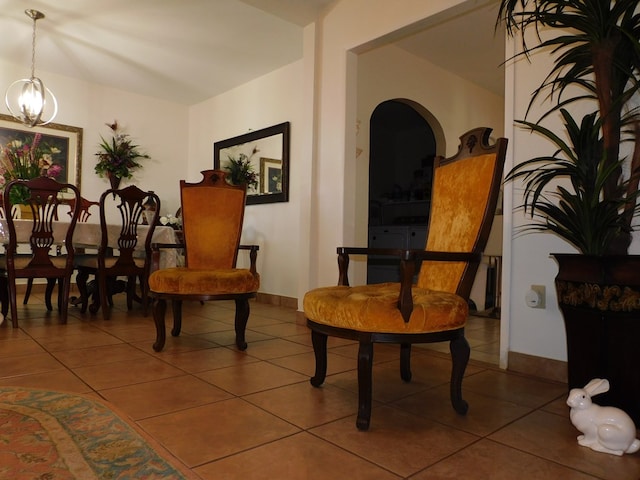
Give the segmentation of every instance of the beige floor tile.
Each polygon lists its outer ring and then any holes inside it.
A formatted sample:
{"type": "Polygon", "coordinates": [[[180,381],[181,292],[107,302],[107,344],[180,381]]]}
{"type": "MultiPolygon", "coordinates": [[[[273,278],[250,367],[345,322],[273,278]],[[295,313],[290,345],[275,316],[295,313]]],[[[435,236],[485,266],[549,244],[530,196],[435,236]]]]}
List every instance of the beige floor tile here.
{"type": "Polygon", "coordinates": [[[59,391],[75,393],[87,393],[92,392],[92,389],[75,375],[67,370],[57,370],[47,372],[16,376],[5,378],[0,378],[0,385],[9,386],[18,386],[59,391]]]}
{"type": "Polygon", "coordinates": [[[276,338],[274,339],[255,342],[249,345],[247,352],[251,355],[262,360],[268,360],[312,351],[309,347],[282,339],[276,338]]]}
{"type": "Polygon", "coordinates": [[[398,475],[406,477],[416,473],[476,441],[478,437],[417,416],[406,414],[389,407],[373,408],[370,428],[367,432],[357,431],[354,416],[309,430],[314,434],[398,475]]]}
{"type": "Polygon", "coordinates": [[[63,370],[64,366],[59,362],[49,353],[37,353],[33,354],[21,355],[0,358],[0,380],[22,375],[30,375],[59,370],[63,370]]]}
{"type": "Polygon", "coordinates": [[[307,429],[353,415],[357,412],[357,395],[328,385],[320,388],[313,387],[309,382],[304,382],[245,396],[244,399],[285,420],[303,429],[307,429]]]}
{"type": "MultiPolygon", "coordinates": [[[[298,372],[308,377],[315,375],[315,357],[313,352],[283,357],[270,360],[270,362],[298,372]]],[[[353,359],[331,353],[327,353],[327,375],[332,375],[343,372],[354,370],[357,366],[356,361],[353,359]]]]}
{"type": "Polygon", "coordinates": [[[70,350],[58,351],[54,351],[53,354],[58,360],[70,368],[104,364],[125,361],[130,361],[134,362],[140,359],[148,358],[149,355],[136,348],[124,343],[118,343],[120,344],[106,345],[88,348],[79,348],[70,350]]]}
{"type": "Polygon", "coordinates": [[[195,373],[233,366],[240,364],[255,362],[259,360],[241,351],[234,347],[228,348],[219,346],[211,348],[186,352],[169,354],[164,352],[158,354],[160,358],[170,364],[190,373],[195,373]]]}
{"type": "Polygon", "coordinates": [[[552,479],[575,480],[585,480],[598,478],[562,466],[550,461],[486,440],[482,440],[411,477],[411,480],[458,480],[462,478],[477,479],[506,480],[522,479],[531,480],[548,480],[552,479]]]}
{"type": "Polygon", "coordinates": [[[298,433],[299,429],[240,399],[231,399],[139,421],[139,424],[159,441],[175,455],[191,468],[271,442],[298,433]]]}
{"type": "Polygon", "coordinates": [[[542,411],[536,411],[527,416],[487,437],[502,444],[511,446],[518,449],[603,479],[612,480],[636,480],[640,478],[640,455],[627,455],[620,457],[603,453],[595,452],[588,448],[578,445],[576,437],[580,434],[566,417],[542,411]]]}
{"type": "Polygon", "coordinates": [[[257,362],[253,363],[246,363],[229,367],[198,373],[197,376],[207,382],[233,394],[239,396],[266,390],[296,383],[308,381],[308,377],[284,368],[265,362],[257,362]]]}
{"type": "Polygon", "coordinates": [[[224,400],[232,397],[232,395],[199,379],[189,375],[175,377],[131,385],[123,387],[101,390],[100,394],[109,401],[116,405],[134,419],[138,420],[224,400]]]}
{"type": "Polygon", "coordinates": [[[463,398],[469,405],[469,409],[466,415],[458,414],[451,405],[449,388],[448,384],[432,388],[397,401],[393,405],[405,411],[437,421],[479,436],[485,436],[530,413],[532,409],[493,397],[486,396],[470,391],[465,390],[463,381],[463,398]]]}
{"type": "Polygon", "coordinates": [[[34,340],[25,336],[23,337],[13,338],[0,340],[0,357],[7,357],[25,355],[30,355],[38,353],[46,353],[45,349],[38,343],[34,340]]]}
{"type": "Polygon", "coordinates": [[[80,367],[72,369],[78,376],[95,390],[101,390],[129,385],[182,375],[184,372],[160,360],[153,358],[143,358],[133,362],[131,361],[122,361],[99,365],[80,367]]]}
{"type": "Polygon", "coordinates": [[[393,480],[399,477],[333,445],[306,433],[300,433],[295,435],[196,468],[195,472],[205,480],[232,479],[273,480],[277,479],[298,480],[331,480],[340,479],[363,480],[393,480]]]}
{"type": "Polygon", "coordinates": [[[520,376],[492,369],[487,369],[479,373],[467,376],[464,381],[465,389],[478,392],[488,396],[496,397],[522,405],[537,408],[553,400],[566,393],[566,386],[558,383],[548,382],[530,377],[520,376]]]}

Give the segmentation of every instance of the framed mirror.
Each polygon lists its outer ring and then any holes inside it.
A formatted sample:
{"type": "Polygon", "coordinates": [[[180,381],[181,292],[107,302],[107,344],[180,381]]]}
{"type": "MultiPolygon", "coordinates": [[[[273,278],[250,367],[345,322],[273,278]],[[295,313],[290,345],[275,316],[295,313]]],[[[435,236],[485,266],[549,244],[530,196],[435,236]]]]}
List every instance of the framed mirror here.
{"type": "Polygon", "coordinates": [[[255,183],[247,188],[247,205],[283,202],[287,202],[289,194],[289,122],[283,123],[214,143],[214,168],[227,171],[231,161],[241,160],[250,162],[250,171],[254,173],[255,183]]]}

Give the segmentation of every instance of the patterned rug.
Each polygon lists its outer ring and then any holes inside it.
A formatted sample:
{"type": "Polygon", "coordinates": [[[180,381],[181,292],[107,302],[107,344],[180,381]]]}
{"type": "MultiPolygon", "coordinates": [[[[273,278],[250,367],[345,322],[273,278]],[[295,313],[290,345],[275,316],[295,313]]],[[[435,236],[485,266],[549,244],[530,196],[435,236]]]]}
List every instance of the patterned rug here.
{"type": "Polygon", "coordinates": [[[166,451],[134,426],[115,413],[106,403],[85,396],[59,392],[15,387],[0,387],[0,478],[16,480],[25,479],[80,479],[84,480],[101,479],[164,479],[189,479],[194,478],[190,473],[181,471],[177,467],[178,462],[166,451]]]}

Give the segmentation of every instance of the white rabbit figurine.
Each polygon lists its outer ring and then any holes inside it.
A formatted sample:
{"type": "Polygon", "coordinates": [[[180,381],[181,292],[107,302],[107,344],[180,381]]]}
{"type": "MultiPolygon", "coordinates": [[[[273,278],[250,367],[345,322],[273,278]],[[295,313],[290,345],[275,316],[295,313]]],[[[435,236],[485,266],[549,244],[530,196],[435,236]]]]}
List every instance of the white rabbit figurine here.
{"type": "Polygon", "coordinates": [[[633,420],[621,409],[609,406],[602,406],[592,403],[591,397],[609,390],[609,380],[596,378],[590,381],[583,389],[575,388],[570,391],[566,404],[571,407],[570,416],[571,421],[576,428],[584,434],[577,437],[579,445],[589,447],[596,451],[622,456],[625,453],[634,453],[640,450],[640,441],[636,437],[636,430],[633,420]]]}

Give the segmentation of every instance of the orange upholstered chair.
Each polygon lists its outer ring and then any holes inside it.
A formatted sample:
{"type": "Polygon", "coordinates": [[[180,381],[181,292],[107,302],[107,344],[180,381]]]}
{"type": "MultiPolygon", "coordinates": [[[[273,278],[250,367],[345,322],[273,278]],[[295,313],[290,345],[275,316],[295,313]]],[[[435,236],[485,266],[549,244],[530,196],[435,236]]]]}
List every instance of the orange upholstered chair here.
{"type": "Polygon", "coordinates": [[[490,231],[501,183],[507,140],[501,138],[493,145],[488,144],[490,128],[477,128],[462,135],[458,153],[450,159],[439,158],[435,160],[428,235],[425,250],[395,250],[356,248],[338,248],[339,285],[315,289],[306,293],[303,302],[304,312],[311,330],[317,368],[310,384],[318,387],[324,382],[327,368],[327,339],[330,335],[359,341],[358,366],[359,406],[356,424],[361,431],[369,428],[372,403],[372,367],[374,343],[400,343],[400,370],[403,381],[411,380],[410,360],[411,344],[449,341],[452,358],[451,399],[454,409],[461,414],[467,413],[468,405],[462,398],[462,379],[470,354],[470,348],[464,336],[464,329],[468,313],[468,300],[479,262],[490,231]],[[401,282],[349,287],[347,272],[350,254],[393,255],[399,257],[401,282]],[[418,261],[422,261],[416,285],[413,281],[418,261]]]}
{"type": "Polygon", "coordinates": [[[246,349],[245,330],[250,311],[249,300],[255,297],[260,285],[260,279],[256,270],[257,246],[253,245],[247,246],[239,245],[242,229],[246,195],[246,185],[234,186],[227,183],[225,172],[217,170],[202,171],[203,179],[198,183],[180,182],[182,223],[184,245],[154,244],[154,269],[149,278],[150,296],[154,299],[153,312],[157,333],[157,337],[153,347],[156,351],[162,350],[165,343],[165,323],[166,301],[172,301],[174,321],[172,335],[177,337],[180,333],[182,318],[182,301],[235,300],[236,308],[235,318],[236,346],[242,350],[246,349]],[[185,266],[158,270],[160,248],[185,248],[185,266]],[[250,252],[250,269],[235,268],[239,248],[250,252]]]}

